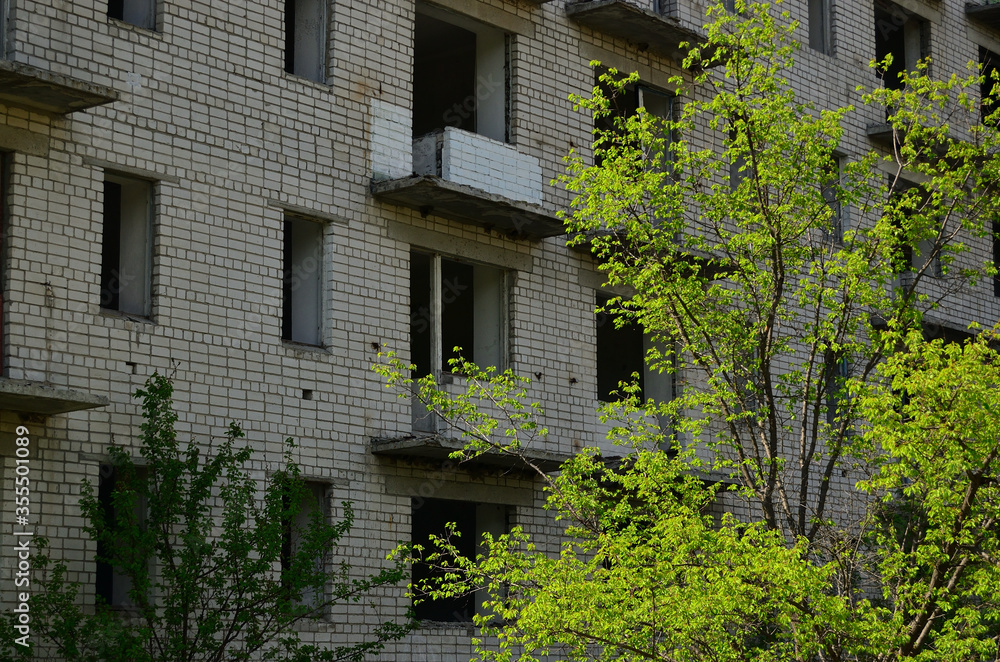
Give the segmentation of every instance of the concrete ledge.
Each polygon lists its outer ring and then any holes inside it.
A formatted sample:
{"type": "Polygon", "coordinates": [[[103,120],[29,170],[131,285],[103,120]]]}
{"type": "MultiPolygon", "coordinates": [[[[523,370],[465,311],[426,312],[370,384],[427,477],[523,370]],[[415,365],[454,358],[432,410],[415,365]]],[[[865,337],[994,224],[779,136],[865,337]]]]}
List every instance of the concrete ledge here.
{"type": "Polygon", "coordinates": [[[385,181],[373,181],[370,186],[372,194],[377,198],[417,210],[424,216],[431,214],[460,222],[474,225],[515,238],[538,239],[566,234],[562,221],[539,205],[517,201],[483,191],[467,185],[454,183],[433,175],[415,175],[409,177],[385,181]]]}
{"type": "Polygon", "coordinates": [[[385,479],[386,494],[421,499],[433,498],[498,504],[502,505],[530,507],[535,504],[533,487],[521,487],[513,485],[496,484],[497,481],[487,481],[455,475],[455,467],[445,467],[440,470],[429,472],[421,477],[387,475],[385,479]]]}
{"type": "Polygon", "coordinates": [[[866,135],[872,142],[883,146],[892,147],[894,143],[894,131],[892,126],[887,123],[876,123],[870,124],[866,127],[866,135]]]}
{"type": "Polygon", "coordinates": [[[51,72],[25,64],[8,61],[0,61],[0,102],[11,105],[51,114],[61,115],[109,103],[118,99],[118,94],[110,88],[90,83],[64,75],[51,72]]]}
{"type": "MultiPolygon", "coordinates": [[[[711,280],[723,278],[733,269],[724,257],[712,254],[706,251],[685,247],[678,248],[673,260],[674,270],[684,267],[690,271],[696,266],[699,273],[711,280]]],[[[583,234],[583,239],[568,248],[573,251],[584,254],[592,254],[595,240],[599,238],[605,238],[621,244],[625,241],[618,232],[606,230],[594,230],[583,234]]],[[[624,253],[628,251],[624,245],[619,249],[616,245],[615,250],[624,253]]],[[[600,290],[604,285],[589,285],[600,290]]],[[[594,255],[595,260],[599,259],[594,255]]]]}
{"type": "Polygon", "coordinates": [[[7,125],[0,125],[0,148],[11,151],[16,151],[36,156],[47,157],[49,153],[49,135],[7,125]]]}
{"type": "Polygon", "coordinates": [[[47,415],[51,415],[106,406],[110,403],[108,398],[83,392],[24,380],[0,379],[0,410],[47,415]]]}
{"type": "Polygon", "coordinates": [[[462,258],[524,273],[532,273],[534,266],[534,261],[531,252],[522,252],[425,228],[416,227],[407,223],[390,220],[387,224],[387,235],[394,240],[435,252],[462,258]]]}
{"type": "MultiPolygon", "coordinates": [[[[464,443],[459,439],[448,438],[438,435],[421,435],[398,438],[376,438],[371,440],[370,445],[371,452],[376,455],[409,458],[444,462],[449,460],[449,454],[464,449],[464,443]]],[[[488,452],[460,464],[464,465],[528,471],[528,467],[522,459],[516,456],[497,452],[488,452]]],[[[556,471],[563,462],[570,459],[571,455],[528,449],[524,449],[524,454],[528,459],[545,472],[556,471]]]]}
{"type": "Polygon", "coordinates": [[[641,50],[648,49],[681,62],[687,53],[679,47],[682,42],[695,44],[703,40],[704,36],[697,27],[683,25],[678,18],[644,9],[623,0],[577,0],[566,4],[566,14],[572,20],[597,32],[621,38],[634,44],[641,50]]]}

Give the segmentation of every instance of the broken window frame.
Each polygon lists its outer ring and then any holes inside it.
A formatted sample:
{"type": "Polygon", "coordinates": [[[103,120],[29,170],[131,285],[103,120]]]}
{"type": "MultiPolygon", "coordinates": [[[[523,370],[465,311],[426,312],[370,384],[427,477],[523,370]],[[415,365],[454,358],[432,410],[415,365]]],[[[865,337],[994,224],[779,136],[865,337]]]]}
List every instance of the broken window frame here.
{"type": "Polygon", "coordinates": [[[327,83],[328,17],[328,0],[284,0],[284,69],[286,73],[322,84],[327,83]],[[313,11],[306,12],[307,7],[313,11]]]}
{"type": "Polygon", "coordinates": [[[410,334],[411,362],[417,365],[414,377],[432,374],[436,379],[451,372],[448,359],[455,358],[452,347],[446,346],[447,337],[456,335],[445,327],[445,316],[454,321],[446,309],[461,297],[463,290],[473,287],[473,314],[459,317],[471,319],[472,328],[459,335],[472,336],[474,343],[471,354],[468,347],[462,346],[462,356],[482,369],[494,366],[499,372],[506,368],[508,352],[509,271],[496,266],[443,255],[437,252],[413,248],[411,252],[410,275],[411,296],[410,307],[410,334]],[[417,262],[425,258],[428,262],[428,293],[426,310],[415,302],[423,300],[423,295],[418,299],[414,289],[423,285],[415,271],[417,262]],[[473,269],[472,285],[464,285],[453,276],[450,280],[446,278],[446,267],[473,269]],[[493,338],[477,337],[476,310],[482,310],[486,319],[479,322],[484,325],[492,325],[496,333],[493,338]],[[418,336],[429,332],[427,367],[422,366],[417,351],[418,336]],[[483,275],[493,272],[496,277],[495,283],[476,285],[476,269],[483,275]],[[495,296],[497,309],[493,311],[488,299],[477,302],[477,298],[495,296]]]}
{"type": "MultiPolygon", "coordinates": [[[[505,143],[511,143],[511,121],[513,97],[512,77],[514,36],[503,29],[418,1],[414,26],[413,94],[413,139],[452,127],[505,143]],[[429,61],[446,58],[435,57],[436,53],[425,54],[422,40],[418,32],[421,28],[420,22],[429,20],[471,34],[474,51],[471,57],[448,57],[446,65],[436,67],[425,65],[429,61]],[[455,62],[473,62],[471,88],[467,90],[456,89],[459,98],[427,90],[427,81],[462,80],[466,85],[470,82],[465,76],[441,75],[442,70],[447,73],[455,67],[455,62]],[[502,91],[502,98],[487,104],[498,88],[502,91]],[[502,39],[502,58],[498,58],[499,44],[502,39]]],[[[453,39],[435,39],[434,44],[455,43],[461,40],[457,36],[453,39]]]]}
{"type": "MultiPolygon", "coordinates": [[[[462,500],[413,497],[411,501],[411,544],[423,546],[423,551],[418,553],[425,557],[436,550],[429,542],[428,536],[435,535],[449,540],[463,557],[473,558],[487,551],[482,543],[483,533],[489,533],[495,538],[512,530],[516,517],[516,508],[510,505],[462,500]],[[450,536],[446,523],[455,523],[460,536],[450,536]]],[[[419,590],[419,584],[422,580],[435,574],[424,562],[417,560],[412,564],[413,607],[416,618],[420,620],[455,623],[470,623],[474,614],[482,615],[486,613],[484,601],[489,597],[485,590],[448,598],[429,599],[419,590]]]]}
{"type": "Polygon", "coordinates": [[[299,344],[320,347],[324,346],[324,309],[323,302],[325,298],[325,243],[326,227],[322,222],[293,215],[285,215],[283,222],[282,253],[282,305],[281,336],[283,340],[299,344]]]}
{"type": "Polygon", "coordinates": [[[100,306],[104,309],[149,319],[152,309],[152,258],[153,254],[155,185],[152,181],[106,172],[104,179],[104,207],[103,211],[100,306]]]}
{"type": "Polygon", "coordinates": [[[141,28],[153,31],[157,29],[156,24],[157,4],[156,0],[108,0],[107,17],[141,28]]]}

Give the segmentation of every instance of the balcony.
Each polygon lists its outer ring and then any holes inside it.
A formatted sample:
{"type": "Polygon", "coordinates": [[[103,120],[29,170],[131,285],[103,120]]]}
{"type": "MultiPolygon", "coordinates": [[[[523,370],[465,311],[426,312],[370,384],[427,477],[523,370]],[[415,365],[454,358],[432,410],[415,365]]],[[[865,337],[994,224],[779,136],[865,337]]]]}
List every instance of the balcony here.
{"type": "Polygon", "coordinates": [[[480,227],[516,238],[538,239],[565,234],[563,222],[542,207],[542,177],[540,165],[535,158],[518,152],[514,146],[469,131],[446,126],[412,141],[412,172],[410,176],[385,180],[372,180],[371,189],[374,196],[385,201],[415,209],[425,216],[431,214],[480,227]]]}
{"type": "Polygon", "coordinates": [[[0,102],[11,106],[54,115],[62,115],[115,101],[118,97],[117,93],[112,89],[21,63],[9,61],[0,61],[0,102]]]}
{"type": "Polygon", "coordinates": [[[108,398],[74,390],[24,380],[0,379],[0,411],[11,411],[31,414],[52,415],[106,406],[110,403],[108,398]]]}
{"type": "Polygon", "coordinates": [[[701,25],[705,18],[692,0],[575,0],[567,3],[566,14],[570,19],[595,31],[624,39],[634,44],[641,50],[647,49],[680,61],[686,54],[680,43],[696,43],[705,39],[701,25]]]}
{"type": "MultiPolygon", "coordinates": [[[[462,440],[434,434],[417,435],[398,438],[375,438],[370,441],[370,450],[374,455],[428,461],[439,463],[447,461],[451,453],[462,450],[465,446],[462,440]]],[[[499,452],[490,451],[465,461],[467,465],[508,470],[530,470],[527,464],[517,455],[499,452]]],[[[525,458],[544,472],[556,471],[562,463],[569,459],[571,455],[532,449],[522,449],[525,458]]]]}
{"type": "Polygon", "coordinates": [[[883,123],[877,123],[869,124],[866,128],[866,134],[870,141],[885,148],[892,148],[896,145],[895,132],[891,124],[885,122],[883,123]]]}
{"type": "Polygon", "coordinates": [[[965,14],[969,19],[989,28],[996,30],[1000,30],[1000,2],[987,2],[983,3],[965,3],[965,14]]]}

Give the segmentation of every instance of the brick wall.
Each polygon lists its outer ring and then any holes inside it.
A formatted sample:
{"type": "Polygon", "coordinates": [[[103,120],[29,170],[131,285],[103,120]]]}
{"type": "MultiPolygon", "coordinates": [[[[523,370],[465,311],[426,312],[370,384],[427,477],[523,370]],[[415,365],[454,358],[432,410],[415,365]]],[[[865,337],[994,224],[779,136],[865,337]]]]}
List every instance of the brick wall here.
{"type": "MultiPolygon", "coordinates": [[[[283,72],[282,4],[255,0],[239,4],[184,0],[158,2],[155,32],[107,18],[102,0],[66,3],[20,0],[10,13],[9,58],[115,89],[120,101],[58,118],[0,106],[0,148],[6,148],[2,126],[31,132],[48,144],[45,152],[16,150],[10,155],[4,308],[7,377],[35,380],[106,396],[110,406],[30,423],[39,442],[34,460],[41,511],[38,534],[48,536],[83,586],[92,586],[95,548],[82,531],[77,502],[82,477],[94,480],[108,444],[134,445],[140,416],[131,395],[154,370],[174,376],[181,437],[207,444],[233,420],[242,422],[258,455],[254,469],[262,476],[281,461],[286,436],[297,439],[296,456],[309,476],[332,484],[336,496],[354,501],[357,523],[343,550],[362,573],[379,567],[389,549],[409,536],[410,494],[398,488],[400,477],[417,480],[432,494],[449,494],[471,483],[500,491],[533,489],[518,477],[371,456],[369,439],[411,432],[410,402],[386,390],[369,368],[382,344],[410,359],[410,248],[424,248],[476,263],[510,264],[508,365],[532,379],[529,395],[545,407],[546,449],[566,452],[603,441],[596,414],[595,267],[591,258],[565,248],[563,240],[517,241],[371,198],[370,179],[404,177],[410,170],[414,0],[343,0],[328,4],[327,82],[318,84],[283,72]],[[152,315],[143,320],[99,308],[104,174],[110,172],[154,181],[152,315]],[[323,346],[310,348],[281,341],[282,221],[289,212],[324,223],[323,346]],[[398,228],[418,229],[426,239],[416,242],[398,228]]],[[[541,4],[505,0],[443,1],[442,5],[510,32],[511,143],[503,143],[449,129],[442,156],[443,177],[513,199],[542,204],[550,213],[568,205],[566,192],[547,183],[563,170],[562,157],[573,148],[587,155],[593,120],[566,100],[571,93],[587,94],[595,82],[589,59],[637,69],[660,87],[681,70],[675,62],[567,20],[562,0],[541,4]]],[[[857,82],[875,83],[866,65],[874,53],[871,3],[853,0],[835,4],[833,56],[802,49],[793,81],[800,99],[817,105],[858,103],[857,82]]],[[[943,71],[962,70],[980,42],[1000,52],[997,35],[967,24],[960,1],[907,2],[932,19],[932,50],[943,71]]],[[[467,627],[427,627],[384,655],[394,660],[469,659],[467,627]]],[[[407,606],[402,587],[377,596],[382,615],[349,609],[306,633],[317,642],[343,642],[407,606]]],[[[988,282],[957,302],[954,317],[991,324],[1000,314],[988,282]]],[[[850,120],[841,148],[848,157],[869,148],[863,129],[878,113],[863,109],[850,120]]],[[[533,506],[518,506],[517,519],[535,534],[554,530],[536,492],[533,506]]],[[[0,592],[9,598],[13,558],[0,555],[0,592]]],[[[722,134],[700,126],[690,137],[702,146],[719,145],[722,134]]],[[[14,457],[4,452],[4,486],[12,474],[14,457]]],[[[806,23],[805,6],[792,4],[792,18],[806,23]]],[[[9,533],[11,508],[2,509],[0,524],[9,533]]],[[[11,536],[4,532],[0,546],[11,550],[11,536]]],[[[14,424],[5,413],[0,434],[14,424]]],[[[983,241],[972,255],[987,255],[983,241]]]]}

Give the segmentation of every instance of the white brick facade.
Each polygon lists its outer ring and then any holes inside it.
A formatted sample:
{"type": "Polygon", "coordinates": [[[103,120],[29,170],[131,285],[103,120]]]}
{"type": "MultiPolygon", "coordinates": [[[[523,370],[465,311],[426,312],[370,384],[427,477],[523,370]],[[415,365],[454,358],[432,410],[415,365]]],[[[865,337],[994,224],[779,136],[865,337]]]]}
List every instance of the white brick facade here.
{"type": "Polygon", "coordinates": [[[538,204],[542,202],[541,167],[536,158],[518,152],[513,146],[453,127],[445,127],[441,133],[429,134],[414,141],[414,171],[418,174],[437,175],[448,181],[473,187],[486,193],[505,197],[514,200],[538,204]]]}
{"type": "MultiPolygon", "coordinates": [[[[342,551],[361,573],[378,569],[389,550],[410,537],[411,498],[433,496],[516,505],[516,521],[542,537],[551,527],[537,482],[498,470],[454,468],[450,463],[378,456],[368,451],[372,438],[404,437],[414,431],[409,401],[387,391],[370,367],[383,344],[411,360],[410,268],[414,249],[506,270],[506,364],[532,379],[529,396],[542,404],[550,434],[542,450],[566,454],[604,440],[597,414],[595,287],[599,282],[592,258],[566,248],[564,238],[517,239],[449,218],[433,205],[409,207],[373,197],[371,182],[408,178],[414,170],[555,213],[570,202],[565,191],[547,184],[564,169],[562,158],[572,148],[588,153],[593,121],[566,99],[593,89],[592,58],[639,74],[662,89],[681,66],[667,56],[571,21],[565,0],[439,0],[434,4],[468,21],[482,22],[507,34],[507,142],[453,127],[444,128],[440,170],[429,169],[413,141],[415,0],[338,0],[327,2],[326,84],[284,72],[283,1],[156,0],[156,30],[139,28],[107,16],[107,0],[9,0],[6,58],[108,92],[108,102],[66,114],[44,112],[21,102],[0,106],[0,149],[7,152],[3,231],[3,378],[40,383],[109,399],[107,406],[47,416],[5,410],[0,418],[2,550],[12,549],[13,428],[23,423],[33,432],[33,517],[84,586],[93,586],[95,545],[84,535],[78,504],[82,479],[95,481],[108,444],[134,445],[140,419],[132,394],[154,370],[174,376],[181,437],[206,441],[239,420],[258,454],[255,469],[261,477],[281,461],[286,436],[297,440],[296,457],[308,476],[332,485],[332,502],[353,501],[357,522],[342,551]],[[152,182],[151,315],[134,317],[101,308],[106,173],[152,182]],[[324,224],[322,347],[282,341],[283,222],[288,213],[324,224]]],[[[802,48],[793,80],[799,99],[822,106],[860,103],[856,85],[876,82],[867,64],[875,53],[871,0],[833,2],[833,56],[802,48]]],[[[931,20],[931,47],[937,71],[963,71],[980,44],[1000,53],[1000,35],[969,22],[961,0],[905,0],[906,8],[931,20]]],[[[408,605],[402,586],[377,596],[381,614],[351,608],[309,628],[304,637],[324,644],[354,641],[387,616],[401,617],[408,605]]],[[[384,654],[386,660],[467,660],[472,653],[466,624],[426,626],[384,654]]],[[[987,281],[949,313],[957,325],[995,323],[1000,307],[987,281]]],[[[879,112],[865,108],[852,116],[841,148],[849,158],[871,148],[865,130],[879,112]]],[[[0,554],[0,595],[8,606],[15,558],[0,554]]],[[[670,10],[683,23],[704,10],[699,2],[675,1],[670,10]]],[[[720,144],[723,136],[704,127],[691,139],[707,146],[720,144]]],[[[806,2],[783,5],[807,29],[806,2]]]]}

